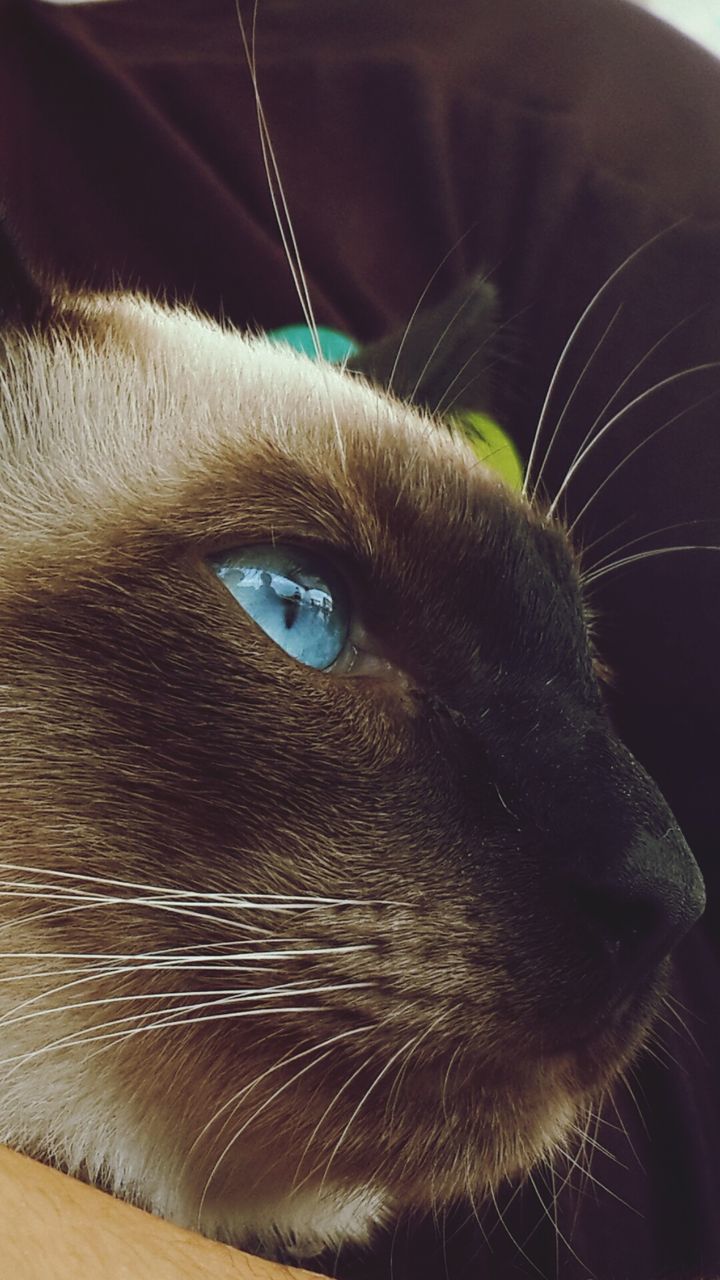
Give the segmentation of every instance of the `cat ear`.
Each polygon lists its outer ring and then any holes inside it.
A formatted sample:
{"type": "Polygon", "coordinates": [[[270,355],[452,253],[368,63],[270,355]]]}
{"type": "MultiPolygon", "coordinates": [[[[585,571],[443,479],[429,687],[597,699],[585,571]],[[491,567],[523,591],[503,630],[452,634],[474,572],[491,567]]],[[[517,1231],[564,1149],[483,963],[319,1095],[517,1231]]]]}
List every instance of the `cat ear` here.
{"type": "Polygon", "coordinates": [[[0,328],[31,328],[40,321],[50,307],[50,297],[28,265],[6,218],[0,207],[0,328]]]}
{"type": "Polygon", "coordinates": [[[491,360],[491,341],[495,327],[496,297],[494,288],[482,277],[473,277],[457,288],[440,305],[419,311],[408,327],[363,348],[348,360],[348,368],[364,374],[373,382],[390,390],[401,398],[430,409],[443,411],[451,407],[465,410],[488,411],[490,401],[488,370],[491,360]]]}

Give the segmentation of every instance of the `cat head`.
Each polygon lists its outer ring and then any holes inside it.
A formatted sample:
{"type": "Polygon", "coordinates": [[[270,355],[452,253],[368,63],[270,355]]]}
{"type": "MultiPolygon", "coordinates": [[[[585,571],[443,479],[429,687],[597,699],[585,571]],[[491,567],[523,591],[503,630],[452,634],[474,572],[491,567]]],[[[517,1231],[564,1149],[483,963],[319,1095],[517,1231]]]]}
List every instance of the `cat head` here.
{"type": "MultiPolygon", "coordinates": [[[[277,1239],[305,1254],[336,1238],[363,1234],[385,1206],[426,1206],[491,1191],[561,1145],[579,1113],[632,1061],[652,1022],[672,946],[703,909],[700,876],[666,803],[609,725],[574,552],[561,525],[505,486],[461,434],[369,383],[395,364],[399,340],[339,371],[184,311],[132,296],[49,296],[31,282],[22,301],[6,304],[0,391],[0,776],[2,896],[0,1139],[73,1170],[182,1223],[271,1252],[277,1239]]],[[[416,352],[408,336],[400,382],[426,404],[437,394],[422,378],[428,347],[416,352]]]]}

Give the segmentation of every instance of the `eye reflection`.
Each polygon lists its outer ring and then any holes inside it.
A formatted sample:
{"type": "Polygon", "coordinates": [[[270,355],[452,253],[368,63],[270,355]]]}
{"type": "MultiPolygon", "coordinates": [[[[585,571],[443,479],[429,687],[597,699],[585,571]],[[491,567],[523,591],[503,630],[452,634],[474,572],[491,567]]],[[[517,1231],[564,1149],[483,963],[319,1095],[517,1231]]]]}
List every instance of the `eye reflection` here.
{"type": "Polygon", "coordinates": [[[280,648],[301,663],[317,669],[325,669],[333,664],[343,651],[348,638],[350,615],[346,592],[321,557],[309,552],[280,547],[250,547],[232,549],[210,559],[210,566],[243,609],[280,648]]]}

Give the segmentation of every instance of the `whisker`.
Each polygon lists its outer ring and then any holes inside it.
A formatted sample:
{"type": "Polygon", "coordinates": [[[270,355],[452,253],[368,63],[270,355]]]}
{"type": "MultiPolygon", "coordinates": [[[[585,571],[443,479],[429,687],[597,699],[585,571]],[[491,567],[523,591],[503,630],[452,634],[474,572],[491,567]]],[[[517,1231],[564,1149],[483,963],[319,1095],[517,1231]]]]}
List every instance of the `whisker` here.
{"type": "MultiPolygon", "coordinates": [[[[548,1171],[551,1181],[551,1207],[546,1204],[537,1187],[532,1174],[529,1175],[530,1187],[533,1187],[544,1214],[550,1219],[555,1236],[555,1275],[560,1276],[560,1244],[564,1244],[566,1249],[580,1266],[585,1274],[592,1275],[591,1269],[570,1242],[569,1238],[560,1229],[559,1217],[557,1217],[557,1194],[555,1190],[555,1173],[550,1165],[548,1171]]],[[[537,1175],[542,1177],[542,1172],[538,1168],[537,1175]]]]}
{"type": "Polygon", "coordinates": [[[327,1043],[331,1046],[323,1053],[314,1059],[286,1081],[265,1100],[239,1128],[225,1147],[216,1161],[206,1181],[200,1200],[198,1211],[198,1222],[202,1217],[203,1211],[210,1187],[219,1169],[232,1148],[243,1134],[271,1104],[298,1080],[332,1055],[332,1047],[340,1040],[366,1031],[364,1027],[350,1029],[337,1035],[327,1043]]]}
{"type": "MultiPolygon", "coordinates": [[[[255,101],[259,138],[269,193],[277,226],[300,305],[312,340],[316,362],[323,368],[327,368],[321,345],[308,282],[303,266],[292,218],[260,93],[257,69],[256,44],[258,0],[254,0],[250,48],[241,14],[239,0],[235,0],[236,14],[255,101]]],[[[340,427],[332,397],[328,401],[341,461],[346,467],[346,449],[344,437],[340,427]]]]}
{"type": "MultiPolygon", "coordinates": [[[[647,1138],[650,1139],[650,1132],[638,1098],[630,1082],[629,1076],[631,1068],[628,1068],[620,1074],[619,1080],[633,1103],[634,1107],[647,1138]]],[[[641,1093],[643,1088],[640,1088],[641,1093]]]]}
{"type": "Polygon", "coordinates": [[[680,552],[720,552],[720,545],[704,544],[677,545],[645,551],[626,557],[590,574],[584,581],[584,585],[588,586],[603,578],[610,573],[627,566],[660,556],[680,552]]]}
{"type": "MultiPolygon", "coordinates": [[[[569,1253],[580,1265],[584,1272],[590,1272],[588,1265],[575,1250],[567,1236],[560,1230],[557,1209],[557,1196],[554,1191],[555,1186],[554,1173],[551,1166],[548,1171],[551,1181],[551,1206],[546,1205],[545,1201],[535,1182],[535,1176],[531,1173],[528,1178],[530,1184],[535,1192],[540,1205],[544,1214],[552,1224],[555,1236],[555,1253],[556,1277],[560,1274],[559,1268],[560,1260],[559,1246],[561,1242],[569,1253]]],[[[538,1177],[543,1177],[539,1168],[536,1172],[538,1177]]]]}
{"type": "MultiPolygon", "coordinates": [[[[676,1006],[679,1002],[675,1001],[669,993],[666,993],[662,1002],[671,1018],[678,1024],[684,1034],[689,1040],[706,1063],[708,1058],[690,1028],[687,1022],[682,1016],[679,1010],[676,1006]]],[[[688,1009],[684,1011],[689,1013],[688,1009]]]]}
{"type": "MultiPolygon", "coordinates": [[[[388,391],[392,392],[397,369],[408,338],[423,303],[428,293],[440,272],[447,262],[479,224],[479,220],[475,220],[447,251],[430,276],[421,292],[403,332],[391,369],[388,381],[388,391]]],[[[416,384],[412,399],[417,391],[421,377],[416,384]]],[[[489,272],[482,279],[487,280],[489,272]]],[[[423,370],[423,375],[426,370],[427,364],[423,370]]],[[[436,347],[431,354],[435,354],[436,347]]]]}
{"type": "MultiPolygon", "coordinates": [[[[194,1140],[186,1156],[185,1167],[195,1151],[209,1131],[217,1123],[221,1116],[226,1115],[217,1135],[218,1140],[227,1128],[245,1097],[256,1089],[267,1078],[283,1068],[305,1058],[321,1049],[333,1044],[338,1039],[343,1039],[347,1033],[343,1032],[299,1051],[294,1048],[241,1088],[222,1103],[194,1140]]],[[[267,1036],[255,1040],[256,1046],[272,1040],[277,1033],[270,1032],[267,1036]]],[[[359,1029],[353,1028],[353,1034],[359,1029]]]]}
{"type": "MultiPolygon", "coordinates": [[[[274,999],[287,995],[294,998],[370,988],[373,984],[367,981],[328,984],[320,986],[304,986],[301,979],[266,987],[235,990],[199,990],[134,993],[73,1002],[68,1004],[39,1009],[16,1016],[4,1015],[0,1020],[0,1024],[6,1027],[82,1009],[87,1009],[139,1001],[174,1000],[193,998],[202,995],[204,1001],[190,1005],[173,1006],[169,1011],[173,1014],[189,1010],[214,1007],[218,1004],[230,1004],[274,999]]],[[[131,1022],[148,1016],[149,1010],[139,1014],[127,1015],[117,1022],[131,1022]]],[[[44,998],[57,992],[45,993],[44,998]]],[[[106,1026],[114,1023],[100,1024],[106,1026]]]]}
{"type": "MultiPolygon", "coordinates": [[[[233,973],[262,971],[268,967],[264,962],[265,954],[262,950],[251,952],[249,962],[245,962],[246,953],[233,952],[225,955],[200,954],[194,955],[176,955],[170,950],[165,952],[133,953],[126,957],[103,953],[108,963],[72,965],[65,967],[38,968],[26,967],[0,977],[0,985],[12,984],[29,979],[68,977],[74,975],[109,975],[144,969],[155,971],[229,972],[233,973]],[[243,957],[244,963],[236,963],[238,957],[243,957]]],[[[292,944],[306,943],[308,939],[267,939],[273,943],[273,953],[277,952],[281,944],[294,955],[304,953],[300,947],[292,944]]],[[[42,952],[43,959],[52,959],[54,952],[42,952]]],[[[373,949],[373,943],[355,944],[373,949]]],[[[237,942],[220,945],[237,947],[237,942]]],[[[210,947],[212,943],[198,944],[210,947]]]]}
{"type": "MultiPolygon", "coordinates": [[[[625,388],[657,350],[682,327],[695,318],[703,308],[699,308],[684,317],[661,336],[645,353],[622,380],[595,418],[577,449],[571,464],[594,436],[600,423],[625,388]]],[[[547,459],[553,442],[551,439],[541,469],[541,473],[547,459]]],[[[539,483],[540,476],[539,472],[534,491],[536,494],[539,483]]],[[[619,308],[610,324],[612,324],[622,308],[619,308]]],[[[611,326],[604,333],[602,341],[611,326]]]]}
{"type": "MultiPolygon", "coordinates": [[[[715,519],[707,520],[701,518],[667,525],[642,534],[615,548],[598,559],[594,563],[581,573],[580,577],[583,582],[585,575],[601,568],[617,556],[644,541],[668,532],[710,523],[717,523],[715,519]]],[[[582,548],[581,555],[584,558],[590,550],[608,534],[603,536],[587,546],[582,548]]],[[[619,526],[615,526],[610,532],[615,532],[619,526]]],[[[572,533],[572,526],[568,532],[572,533]]]]}
{"type": "Polygon", "coordinates": [[[601,1154],[606,1158],[623,1169],[627,1168],[619,1158],[619,1157],[602,1144],[596,1137],[591,1137],[588,1129],[578,1127],[577,1125],[571,1125],[569,1130],[579,1135],[583,1146],[587,1146],[591,1148],[593,1152],[597,1152],[601,1154]]]}
{"type": "MultiPolygon", "coordinates": [[[[153,953],[118,953],[23,951],[0,952],[0,959],[46,959],[51,956],[61,959],[84,959],[101,961],[111,959],[123,962],[139,959],[152,961],[153,953]]],[[[307,956],[344,954],[374,949],[372,943],[340,944],[336,946],[311,947],[300,949],[278,949],[259,953],[264,960],[288,959],[307,956]]],[[[257,953],[236,952],[230,959],[252,960],[257,958],[257,953]]]]}
{"type": "MultiPolygon", "coordinates": [[[[586,1175],[588,1180],[591,1184],[605,1195],[609,1196],[638,1217],[642,1218],[643,1215],[641,1211],[615,1192],[588,1170],[586,1175]]],[[[618,1161],[620,1167],[624,1168],[628,1167],[618,1161]]],[[[591,1140],[591,1146],[593,1145],[591,1140]]]]}
{"type": "Polygon", "coordinates": [[[607,292],[615,280],[643,253],[659,240],[675,231],[686,219],[682,218],[655,234],[630,253],[606,279],[590,300],[575,325],[557,361],[541,410],[529,455],[523,494],[526,495],[540,441],[554,391],[560,376],[564,369],[570,352],[585,323],[607,292]]]}
{"type": "Polygon", "coordinates": [[[409,399],[414,401],[427,371],[446,337],[469,304],[472,295],[468,292],[442,330],[437,338],[418,375],[409,399]]]}
{"type": "MultiPolygon", "coordinates": [[[[720,392],[714,392],[684,408],[656,428],[623,456],[617,464],[597,487],[576,516],[569,529],[570,535],[575,528],[602,491],[624,465],[642,449],[668,428],[687,414],[694,411],[718,396],[720,392]]],[[[577,460],[581,462],[581,455],[577,455],[577,460]]],[[[566,481],[569,477],[570,472],[566,473],[566,481]]]]}
{"type": "MultiPolygon", "coordinates": [[[[64,903],[53,910],[36,911],[6,920],[0,927],[0,934],[35,922],[61,919],[106,906],[120,907],[124,905],[153,907],[153,900],[121,898],[114,898],[109,895],[87,896],[85,900],[78,902],[70,897],[66,898],[59,894],[32,894],[22,891],[16,894],[9,891],[0,892],[0,897],[10,898],[16,897],[64,903]]],[[[236,935],[240,933],[258,935],[254,938],[244,937],[245,945],[251,945],[253,941],[260,945],[269,935],[266,926],[235,917],[226,919],[219,915],[188,910],[175,903],[161,903],[156,909],[219,926],[230,927],[236,935]]],[[[236,946],[234,941],[223,945],[236,946]]]]}
{"type": "MultiPolygon", "coordinates": [[[[14,1055],[0,1060],[0,1067],[12,1065],[10,1075],[28,1062],[59,1048],[75,1048],[98,1042],[116,1042],[153,1031],[177,1027],[181,1028],[212,1022],[269,1017],[280,1015],[284,1018],[289,1014],[300,1014],[333,1012],[316,1005],[283,1006],[225,1012],[218,1014],[205,1014],[197,1018],[172,1017],[144,1026],[126,1028],[112,1032],[105,1031],[101,1034],[83,1036],[82,1032],[75,1033],[21,1055],[14,1055]]],[[[116,1019],[101,1026],[111,1026],[128,1021],[128,1019],[116,1019]]]]}
{"type": "Polygon", "coordinates": [[[355,1120],[368,1099],[397,1060],[406,1051],[410,1053],[415,1052],[421,1043],[431,1034],[446,1015],[442,1011],[420,1035],[411,1037],[400,1049],[393,1053],[381,1069],[354,1109],[346,1125],[331,1152],[324,1169],[319,1188],[319,1194],[321,1195],[329,1175],[332,1164],[340,1150],[355,1120]]]}
{"type": "MultiPolygon", "coordinates": [[[[504,1230],[511,1243],[523,1259],[538,1276],[543,1280],[547,1279],[519,1241],[513,1234],[505,1219],[503,1212],[500,1207],[495,1190],[490,1188],[488,1194],[497,1215],[497,1219],[504,1230]]],[[[492,1235],[492,1227],[487,1236],[492,1235]]],[[[537,1193],[536,1188],[533,1188],[537,1193]]]]}
{"type": "Polygon", "coordinates": [[[188,1151],[186,1158],[186,1165],[206,1135],[224,1113],[228,1113],[219,1131],[218,1137],[224,1132],[238,1108],[243,1098],[253,1091],[269,1076],[282,1068],[302,1059],[333,1042],[336,1037],[332,1037],[329,1041],[323,1041],[320,1045],[314,1044],[307,1048],[299,1051],[292,1050],[235,1093],[220,1106],[199,1132],[188,1151]]]}
{"type": "Polygon", "coordinates": [[[581,1197],[585,1194],[591,1172],[591,1165],[595,1150],[593,1143],[596,1139],[590,1139],[590,1129],[594,1117],[593,1106],[588,1106],[584,1123],[578,1131],[580,1139],[577,1148],[577,1154],[573,1156],[569,1149],[564,1154],[570,1165],[567,1177],[560,1189],[560,1193],[568,1182],[575,1168],[579,1173],[580,1179],[576,1195],[576,1206],[572,1224],[571,1232],[576,1228],[581,1197]]]}
{"type": "Polygon", "coordinates": [[[259,90],[256,55],[256,32],[258,4],[256,0],[253,7],[251,39],[249,44],[241,12],[239,0],[235,0],[236,15],[255,103],[257,126],[268,189],[278,230],[303,315],[312,338],[317,360],[323,358],[307,282],[302,266],[296,238],[259,90]]]}
{"type": "MultiPolygon", "coordinates": [[[[70,1032],[62,1040],[63,1045],[73,1045],[76,1040],[86,1035],[87,1031],[99,1031],[114,1027],[123,1027],[128,1024],[133,1024],[157,1016],[156,1011],[146,1010],[140,1013],[128,1014],[70,1032]]],[[[164,1012],[175,1018],[187,1012],[195,1012],[235,1002],[233,996],[227,993],[221,993],[220,999],[194,1000],[191,1004],[170,1005],[164,1012]]],[[[86,1007],[83,1002],[58,1008],[56,1012],[66,1012],[76,1008],[86,1007]]],[[[123,997],[109,997],[104,1001],[97,1001],[98,1005],[122,1002],[123,997]]],[[[27,1019],[43,1015],[47,1011],[36,1011],[27,1015],[27,1019]]],[[[202,993],[189,992],[192,998],[202,993]]],[[[24,1016],[17,1019],[17,1021],[27,1020],[24,1016]]],[[[12,1057],[4,1060],[4,1062],[13,1061],[12,1057]]],[[[291,993],[296,995],[305,994],[304,992],[291,993]]],[[[60,1042],[55,1042],[53,1047],[57,1047],[60,1042]]],[[[169,993],[172,1000],[173,993],[169,993]]],[[[45,1047],[37,1052],[42,1052],[45,1047]]],[[[275,998],[271,995],[267,998],[275,998]]]]}
{"type": "MultiPolygon", "coordinates": [[[[7,920],[0,928],[0,933],[31,923],[69,917],[106,906],[141,906],[148,909],[207,923],[236,932],[238,923],[233,919],[181,907],[176,903],[165,903],[151,899],[143,899],[113,898],[108,895],[81,902],[71,906],[66,904],[52,911],[38,911],[24,916],[19,920],[7,920]]],[[[7,894],[3,896],[40,897],[46,902],[51,895],[33,895],[22,893],[17,895],[7,894]]],[[[59,896],[49,900],[63,901],[59,896]]],[[[255,932],[261,933],[261,929],[255,928],[255,932]]]]}
{"type": "MultiPolygon", "coordinates": [[[[714,361],[694,366],[667,377],[655,384],[638,395],[614,415],[609,420],[586,446],[576,455],[546,512],[548,519],[555,513],[560,498],[578,469],[606,434],[633,409],[644,402],[657,392],[691,375],[720,369],[720,362],[714,361]]],[[[635,453],[668,426],[692,410],[696,409],[719,393],[712,393],[701,400],[682,410],[644,439],[628,454],[621,461],[612,473],[599,487],[596,493],[600,491],[621,466],[625,464],[635,453]]],[[[585,512],[589,502],[577,518],[585,512]]]]}
{"type": "MultiPolygon", "coordinates": [[[[560,413],[541,462],[529,498],[530,502],[534,501],[542,481],[542,476],[549,459],[552,449],[577,393],[583,384],[588,371],[595,360],[611,330],[624,309],[624,305],[621,302],[584,365],[560,413]]],[[[584,445],[592,432],[592,428],[583,442],[584,445]]]]}
{"type": "Polygon", "coordinates": [[[678,1065],[671,1055],[664,1056],[658,1051],[661,1047],[656,1040],[655,1047],[647,1040],[643,1046],[643,1055],[649,1057],[666,1071],[673,1065],[678,1065]]]}
{"type": "MultiPolygon", "coordinates": [[[[40,1003],[65,991],[72,990],[90,983],[129,974],[135,975],[147,972],[187,972],[187,966],[145,964],[141,965],[117,965],[101,967],[86,970],[83,977],[55,986],[26,999],[0,1016],[0,1025],[6,1024],[24,1009],[40,1003]]],[[[245,969],[220,965],[214,966],[192,966],[192,973],[208,973],[235,974],[239,971],[253,973],[267,973],[266,966],[249,966],[245,969]]],[[[59,977],[68,971],[62,971],[58,975],[50,971],[45,975],[31,973],[32,977],[44,976],[59,977]]],[[[71,973],[84,972],[78,969],[69,971],[71,973]]],[[[305,979],[294,979],[293,982],[301,982],[305,979]]],[[[40,1014],[53,1010],[39,1010],[40,1014]]],[[[27,975],[23,975],[23,980],[27,981],[27,975]]],[[[77,1004],[69,1007],[80,1007],[77,1004]]]]}
{"type": "MultiPolygon", "coordinates": [[[[448,397],[465,371],[472,363],[483,348],[496,340],[498,335],[516,323],[518,319],[531,308],[527,306],[520,309],[500,325],[496,326],[491,335],[475,347],[471,354],[462,364],[453,377],[433,409],[433,414],[437,416],[449,415],[476,379],[472,378],[462,386],[452,400],[448,401],[448,397]]],[[[486,364],[482,372],[488,372],[493,365],[486,364]]]]}
{"type": "MultiPolygon", "coordinates": [[[[635,1163],[644,1176],[645,1169],[637,1148],[634,1143],[628,1131],[628,1127],[620,1113],[620,1109],[615,1099],[614,1093],[609,1093],[606,1097],[615,1113],[615,1118],[619,1122],[615,1127],[619,1133],[623,1134],[623,1138],[632,1153],[635,1163]]],[[[610,1120],[606,1120],[604,1124],[610,1124],[610,1120]]]]}
{"type": "Polygon", "coordinates": [[[310,1135],[302,1152],[296,1168],[292,1183],[292,1194],[297,1194],[312,1176],[316,1168],[312,1168],[300,1182],[297,1181],[303,1163],[314,1141],[331,1111],[346,1090],[363,1071],[367,1069],[373,1057],[377,1056],[377,1050],[374,1050],[352,1073],[337,1090],[310,1135]]]}
{"type": "MultiPolygon", "coordinates": [[[[9,862],[0,862],[0,870],[11,870],[33,875],[46,875],[54,879],[80,881],[85,883],[105,885],[117,889],[124,888],[138,891],[142,894],[156,894],[163,898],[198,899],[237,903],[253,906],[260,903],[264,910],[266,903],[296,904],[301,908],[305,906],[364,906],[368,905],[407,906],[409,904],[395,900],[329,897],[325,896],[258,893],[245,894],[229,891],[192,890],[165,885],[144,884],[117,878],[112,878],[9,862]]],[[[15,884],[14,880],[0,883],[15,884]]]]}
{"type": "MultiPolygon", "coordinates": [[[[629,523],[633,516],[626,516],[601,534],[590,543],[581,545],[580,554],[585,556],[597,546],[629,523]]],[[[612,551],[610,555],[615,554],[612,551]]]]}

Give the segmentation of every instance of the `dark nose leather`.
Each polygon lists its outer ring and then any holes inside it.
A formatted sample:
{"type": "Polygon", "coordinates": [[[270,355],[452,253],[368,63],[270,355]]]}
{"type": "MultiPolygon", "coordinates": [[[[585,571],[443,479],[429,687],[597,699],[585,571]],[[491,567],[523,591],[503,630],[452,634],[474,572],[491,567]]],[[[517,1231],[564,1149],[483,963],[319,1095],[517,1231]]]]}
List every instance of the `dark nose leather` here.
{"type": "Polygon", "coordinates": [[[623,850],[610,856],[605,864],[596,860],[580,865],[573,876],[577,907],[587,929],[614,966],[616,982],[621,990],[629,989],[652,972],[702,914],[705,904],[705,892],[700,872],[679,829],[674,824],[659,836],[644,832],[637,833],[623,850]]]}
{"type": "Polygon", "coordinates": [[[706,902],[702,875],[669,807],[653,781],[624,745],[601,726],[580,724],[538,734],[532,761],[518,755],[514,767],[523,769],[522,780],[515,778],[510,803],[523,805],[544,838],[546,872],[556,901],[566,901],[568,941],[603,962],[602,967],[616,995],[629,991],[651,973],[701,915],[706,902]]]}
{"type": "MultiPolygon", "coordinates": [[[[564,947],[570,964],[592,965],[597,978],[595,989],[614,1001],[643,983],[701,915],[706,904],[702,875],[669,807],[653,780],[596,713],[589,715],[581,708],[559,708],[554,700],[545,716],[539,715],[520,738],[517,729],[523,708],[493,719],[491,740],[484,715],[461,717],[461,726],[452,725],[461,739],[466,758],[480,747],[477,772],[491,775],[503,805],[518,830],[527,829],[539,838],[522,852],[527,866],[533,857],[546,908],[546,937],[552,936],[552,953],[559,956],[564,947]]],[[[542,916],[534,922],[539,933],[543,931],[542,916]]]]}

